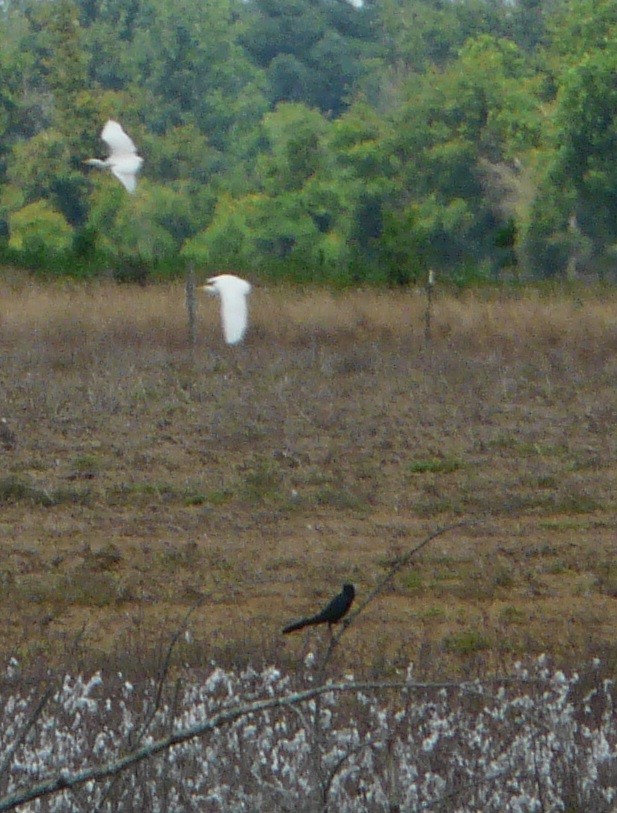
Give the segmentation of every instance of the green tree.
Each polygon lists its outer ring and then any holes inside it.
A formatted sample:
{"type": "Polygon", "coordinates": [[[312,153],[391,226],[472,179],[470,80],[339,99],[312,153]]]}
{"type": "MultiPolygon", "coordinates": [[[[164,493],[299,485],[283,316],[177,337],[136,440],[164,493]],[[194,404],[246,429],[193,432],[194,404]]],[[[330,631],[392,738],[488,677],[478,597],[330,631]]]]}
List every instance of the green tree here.
{"type": "Polygon", "coordinates": [[[594,247],[592,265],[601,266],[607,251],[612,256],[617,240],[617,169],[614,159],[617,148],[617,87],[614,82],[617,69],[617,47],[612,40],[602,48],[590,51],[578,63],[565,72],[557,98],[555,114],[555,137],[557,148],[551,168],[552,191],[562,203],[554,225],[557,232],[567,232],[566,225],[574,215],[581,234],[590,239],[594,247]]]}
{"type": "Polygon", "coordinates": [[[207,3],[197,3],[192,0],[180,0],[171,6],[166,0],[142,0],[135,21],[135,33],[131,46],[131,80],[138,87],[144,89],[156,100],[156,105],[143,108],[143,115],[155,131],[164,133],[171,125],[194,124],[209,137],[210,142],[219,149],[226,144],[230,132],[241,122],[246,126],[258,120],[266,106],[261,91],[262,76],[251,64],[236,41],[236,20],[230,0],[211,0],[207,3]]]}
{"type": "MultiPolygon", "coordinates": [[[[393,208],[406,216],[391,215],[389,222],[386,252],[389,257],[398,256],[392,246],[399,228],[410,228],[419,235],[403,240],[409,252],[424,244],[418,262],[429,262],[444,271],[456,265],[461,267],[484,266],[497,267],[502,261],[500,235],[509,224],[510,214],[506,215],[500,201],[486,194],[486,164],[522,165],[543,140],[542,84],[528,64],[523,53],[513,43],[484,35],[466,43],[458,59],[441,72],[429,74],[409,85],[408,97],[395,116],[393,147],[401,165],[399,197],[393,208]]],[[[406,264],[413,265],[414,257],[410,255],[406,264]]]]}
{"type": "Polygon", "coordinates": [[[345,0],[331,0],[327,2],[311,2],[307,0],[254,0],[244,6],[243,18],[247,22],[240,40],[256,64],[266,70],[268,82],[268,98],[272,103],[297,101],[336,116],[343,111],[351,99],[358,81],[368,70],[367,58],[376,53],[374,22],[375,18],[370,2],[365,8],[355,9],[345,0]]]}
{"type": "Polygon", "coordinates": [[[267,192],[274,194],[282,190],[297,190],[322,167],[328,156],[324,138],[328,123],[317,110],[312,110],[300,104],[279,104],[275,111],[265,115],[262,123],[267,147],[262,152],[257,163],[257,179],[263,189],[267,192]]]}
{"type": "Polygon", "coordinates": [[[88,222],[88,227],[94,237],[95,249],[105,255],[153,261],[165,260],[176,255],[187,236],[193,233],[194,228],[190,203],[188,198],[168,188],[143,181],[135,195],[129,196],[114,179],[103,176],[92,196],[92,205],[88,222]]]}
{"type": "Polygon", "coordinates": [[[40,254],[51,251],[62,252],[70,248],[73,237],[73,230],[61,213],[54,209],[52,205],[44,200],[38,200],[14,212],[9,215],[9,228],[10,232],[9,247],[17,250],[40,254]]]}

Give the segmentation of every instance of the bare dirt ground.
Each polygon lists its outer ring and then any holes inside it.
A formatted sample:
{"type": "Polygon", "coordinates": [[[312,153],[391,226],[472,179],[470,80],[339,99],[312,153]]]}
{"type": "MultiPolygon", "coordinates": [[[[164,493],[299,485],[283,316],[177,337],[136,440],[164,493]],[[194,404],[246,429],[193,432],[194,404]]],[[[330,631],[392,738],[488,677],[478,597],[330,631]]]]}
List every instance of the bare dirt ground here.
{"type": "Polygon", "coordinates": [[[347,581],[354,582],[360,599],[375,587],[394,560],[442,526],[467,521],[430,543],[348,630],[337,652],[343,666],[387,676],[414,661],[417,676],[496,670],[528,654],[545,652],[570,663],[596,655],[617,664],[617,293],[609,291],[573,295],[476,293],[435,297],[431,343],[425,344],[423,291],[340,293],[257,288],[251,302],[252,323],[244,346],[229,349],[222,343],[216,299],[200,298],[197,346],[188,347],[183,286],[36,285],[15,274],[0,290],[0,413],[16,436],[0,438],[0,653],[31,665],[42,663],[128,669],[159,658],[190,607],[198,602],[174,655],[186,664],[274,662],[293,668],[310,649],[325,645],[326,629],[282,637],[282,625],[318,608],[347,581]]]}

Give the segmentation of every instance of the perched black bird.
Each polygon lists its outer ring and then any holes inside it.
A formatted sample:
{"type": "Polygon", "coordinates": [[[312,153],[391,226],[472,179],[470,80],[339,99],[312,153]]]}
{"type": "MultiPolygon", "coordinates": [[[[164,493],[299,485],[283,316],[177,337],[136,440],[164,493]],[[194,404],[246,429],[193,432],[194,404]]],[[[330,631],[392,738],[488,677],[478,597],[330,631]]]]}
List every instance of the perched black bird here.
{"type": "Polygon", "coordinates": [[[305,618],[288,626],[283,629],[283,634],[287,634],[308,626],[327,623],[330,627],[338,622],[346,615],[350,608],[355,596],[355,590],[353,584],[345,584],[341,593],[331,600],[322,611],[313,616],[305,618]]]}

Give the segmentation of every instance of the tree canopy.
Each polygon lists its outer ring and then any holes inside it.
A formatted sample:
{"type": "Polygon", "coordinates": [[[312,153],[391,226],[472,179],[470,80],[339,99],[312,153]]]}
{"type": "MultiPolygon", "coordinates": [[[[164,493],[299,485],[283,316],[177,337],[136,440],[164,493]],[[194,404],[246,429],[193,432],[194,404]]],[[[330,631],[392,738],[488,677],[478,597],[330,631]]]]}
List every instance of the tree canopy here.
{"type": "Polygon", "coordinates": [[[179,0],[173,6],[161,0],[5,0],[0,9],[0,257],[43,265],[49,257],[73,257],[72,267],[96,269],[111,259],[161,264],[173,270],[189,260],[208,267],[347,283],[373,281],[403,284],[422,278],[429,266],[458,281],[506,274],[524,278],[573,274],[610,277],[617,248],[617,182],[614,157],[617,143],[617,12],[611,0],[370,0],[360,3],[337,0],[179,0]],[[82,161],[106,151],[98,136],[107,118],[119,120],[138,146],[145,162],[136,194],[130,197],[111,174],[88,170],[82,161]]]}

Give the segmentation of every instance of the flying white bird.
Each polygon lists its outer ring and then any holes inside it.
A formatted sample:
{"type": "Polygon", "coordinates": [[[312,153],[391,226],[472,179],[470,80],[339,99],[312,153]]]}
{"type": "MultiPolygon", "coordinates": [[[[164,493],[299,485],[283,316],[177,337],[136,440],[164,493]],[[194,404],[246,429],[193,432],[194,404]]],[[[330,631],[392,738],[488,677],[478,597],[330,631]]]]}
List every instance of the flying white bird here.
{"type": "Polygon", "coordinates": [[[218,294],[221,301],[221,318],[225,342],[229,345],[234,345],[241,342],[246,331],[248,320],[247,298],[251,290],[251,285],[246,281],[234,275],[224,274],[210,278],[201,289],[213,294],[218,294]]]}
{"type": "Polygon", "coordinates": [[[88,160],[84,163],[104,169],[109,168],[131,194],[135,192],[138,173],[143,163],[143,159],[138,155],[136,147],[132,139],[128,136],[119,123],[113,120],[108,120],[101,133],[102,140],[107,144],[110,153],[108,158],[104,160],[93,158],[88,160]]]}

